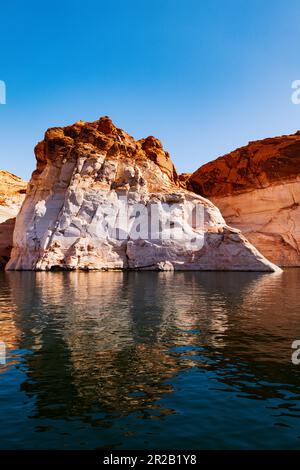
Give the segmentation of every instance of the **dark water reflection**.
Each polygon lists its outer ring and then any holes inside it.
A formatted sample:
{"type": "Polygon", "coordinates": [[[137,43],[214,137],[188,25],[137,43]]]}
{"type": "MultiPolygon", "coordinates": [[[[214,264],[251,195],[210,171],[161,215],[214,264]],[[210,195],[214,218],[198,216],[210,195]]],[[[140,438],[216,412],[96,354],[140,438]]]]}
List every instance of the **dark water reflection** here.
{"type": "Polygon", "coordinates": [[[7,365],[0,365],[0,448],[196,448],[300,448],[300,366],[291,365],[291,343],[300,337],[300,270],[289,270],[282,274],[220,273],[12,273],[0,274],[0,340],[5,341],[8,349],[7,365]]]}

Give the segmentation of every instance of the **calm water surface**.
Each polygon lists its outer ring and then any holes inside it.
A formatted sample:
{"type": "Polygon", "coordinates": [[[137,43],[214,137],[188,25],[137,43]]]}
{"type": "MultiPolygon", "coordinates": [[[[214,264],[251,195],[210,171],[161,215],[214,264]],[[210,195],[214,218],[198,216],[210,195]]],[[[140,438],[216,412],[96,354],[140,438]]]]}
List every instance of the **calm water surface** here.
{"type": "Polygon", "coordinates": [[[300,270],[288,270],[281,275],[241,273],[34,273],[24,272],[0,273],[0,340],[7,344],[7,363],[0,366],[0,448],[5,449],[160,449],[261,449],[300,449],[300,367],[291,364],[291,343],[300,337],[300,270]]]}

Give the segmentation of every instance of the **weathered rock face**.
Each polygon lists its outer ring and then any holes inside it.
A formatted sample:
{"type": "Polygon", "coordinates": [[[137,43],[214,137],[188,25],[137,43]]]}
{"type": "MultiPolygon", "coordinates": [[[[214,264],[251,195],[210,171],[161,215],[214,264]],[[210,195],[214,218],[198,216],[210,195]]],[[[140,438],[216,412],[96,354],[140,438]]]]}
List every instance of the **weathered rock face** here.
{"type": "Polygon", "coordinates": [[[12,246],[14,226],[15,226],[15,218],[20,209],[22,203],[25,197],[27,183],[13,174],[0,170],[0,269],[3,269],[9,259],[12,246]]]}
{"type": "Polygon", "coordinates": [[[167,270],[180,269],[273,271],[278,269],[265,259],[238,231],[227,226],[218,209],[208,200],[182,188],[175,169],[168,154],[157,139],[152,137],[136,141],[122,130],[115,127],[109,118],[105,117],[93,123],[78,122],[72,126],[49,129],[45,135],[45,139],[36,146],[37,167],[29,184],[26,199],[18,216],[14,236],[14,247],[7,269],[49,270],[54,269],[150,269],[167,270]],[[201,224],[197,223],[197,211],[190,217],[189,206],[200,208],[201,224]],[[153,207],[155,216],[151,217],[153,207]]]}
{"type": "Polygon", "coordinates": [[[300,266],[300,131],[295,134],[267,139],[250,143],[246,146],[201,167],[190,177],[188,187],[198,193],[210,199],[219,208],[227,223],[241,230],[246,237],[271,261],[281,266],[300,266]]]}

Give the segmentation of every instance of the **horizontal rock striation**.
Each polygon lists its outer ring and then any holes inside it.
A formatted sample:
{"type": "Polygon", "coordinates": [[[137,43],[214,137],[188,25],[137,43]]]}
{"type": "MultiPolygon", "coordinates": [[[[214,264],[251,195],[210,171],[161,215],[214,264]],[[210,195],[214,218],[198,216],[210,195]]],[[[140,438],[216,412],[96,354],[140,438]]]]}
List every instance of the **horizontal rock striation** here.
{"type": "Polygon", "coordinates": [[[14,235],[14,246],[7,269],[11,270],[96,269],[208,270],[231,270],[274,271],[278,269],[254,248],[239,231],[227,226],[219,211],[210,201],[183,188],[169,155],[163,148],[159,140],[151,136],[137,141],[122,130],[116,127],[108,117],[91,123],[78,122],[71,126],[50,129],[46,132],[44,140],[37,145],[35,150],[37,165],[29,184],[26,198],[17,219],[14,235]],[[200,223],[197,223],[197,211],[191,214],[190,207],[199,209],[200,223]],[[159,225],[153,224],[152,209],[159,220],[159,225]]]}
{"type": "Polygon", "coordinates": [[[260,141],[250,142],[247,146],[240,148],[201,167],[189,178],[188,187],[198,193],[210,199],[220,210],[227,223],[237,228],[271,261],[281,266],[300,266],[300,131],[295,134],[265,139],[260,141]]]}
{"type": "Polygon", "coordinates": [[[15,218],[20,209],[22,203],[25,197],[27,183],[20,178],[8,172],[0,170],[0,269],[4,269],[4,268],[10,257],[13,240],[13,233],[15,225],[15,218]]]}

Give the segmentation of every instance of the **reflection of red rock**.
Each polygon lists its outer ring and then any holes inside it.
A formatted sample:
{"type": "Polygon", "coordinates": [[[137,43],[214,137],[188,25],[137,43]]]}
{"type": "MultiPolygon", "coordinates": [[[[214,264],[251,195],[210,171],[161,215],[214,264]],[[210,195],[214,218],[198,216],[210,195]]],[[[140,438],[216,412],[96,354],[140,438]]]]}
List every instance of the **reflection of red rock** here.
{"type": "Polygon", "coordinates": [[[227,223],[241,230],[248,239],[269,259],[275,263],[284,266],[300,266],[300,207],[300,131],[293,135],[270,138],[253,142],[199,168],[189,179],[188,186],[196,192],[208,198],[219,207],[227,223]]]}
{"type": "MultiPolygon", "coordinates": [[[[237,231],[227,226],[218,209],[209,201],[183,188],[169,155],[163,148],[161,142],[152,136],[136,141],[124,131],[116,127],[107,116],[97,121],[84,123],[80,121],[71,126],[49,129],[36,148],[37,167],[29,184],[27,196],[17,220],[14,235],[14,246],[7,269],[13,270],[88,269],[221,270],[239,270],[272,271],[278,269],[268,261],[237,231]],[[116,233],[121,231],[118,217],[121,197],[128,212],[140,205],[139,212],[148,213],[148,209],[154,205],[158,208],[160,221],[166,221],[176,204],[175,220],[167,236],[162,237],[162,231],[157,228],[155,239],[150,237],[147,229],[138,237],[132,235],[136,217],[132,216],[124,230],[125,236],[120,239],[116,233]],[[190,214],[188,208],[197,205],[204,222],[196,227],[189,223],[190,214]]],[[[140,225],[149,223],[147,216],[140,225]]]]}
{"type": "Polygon", "coordinates": [[[12,245],[12,240],[15,223],[15,218],[19,210],[25,196],[26,188],[26,182],[14,175],[10,173],[0,170],[0,269],[4,267],[9,258],[12,245]]]}

